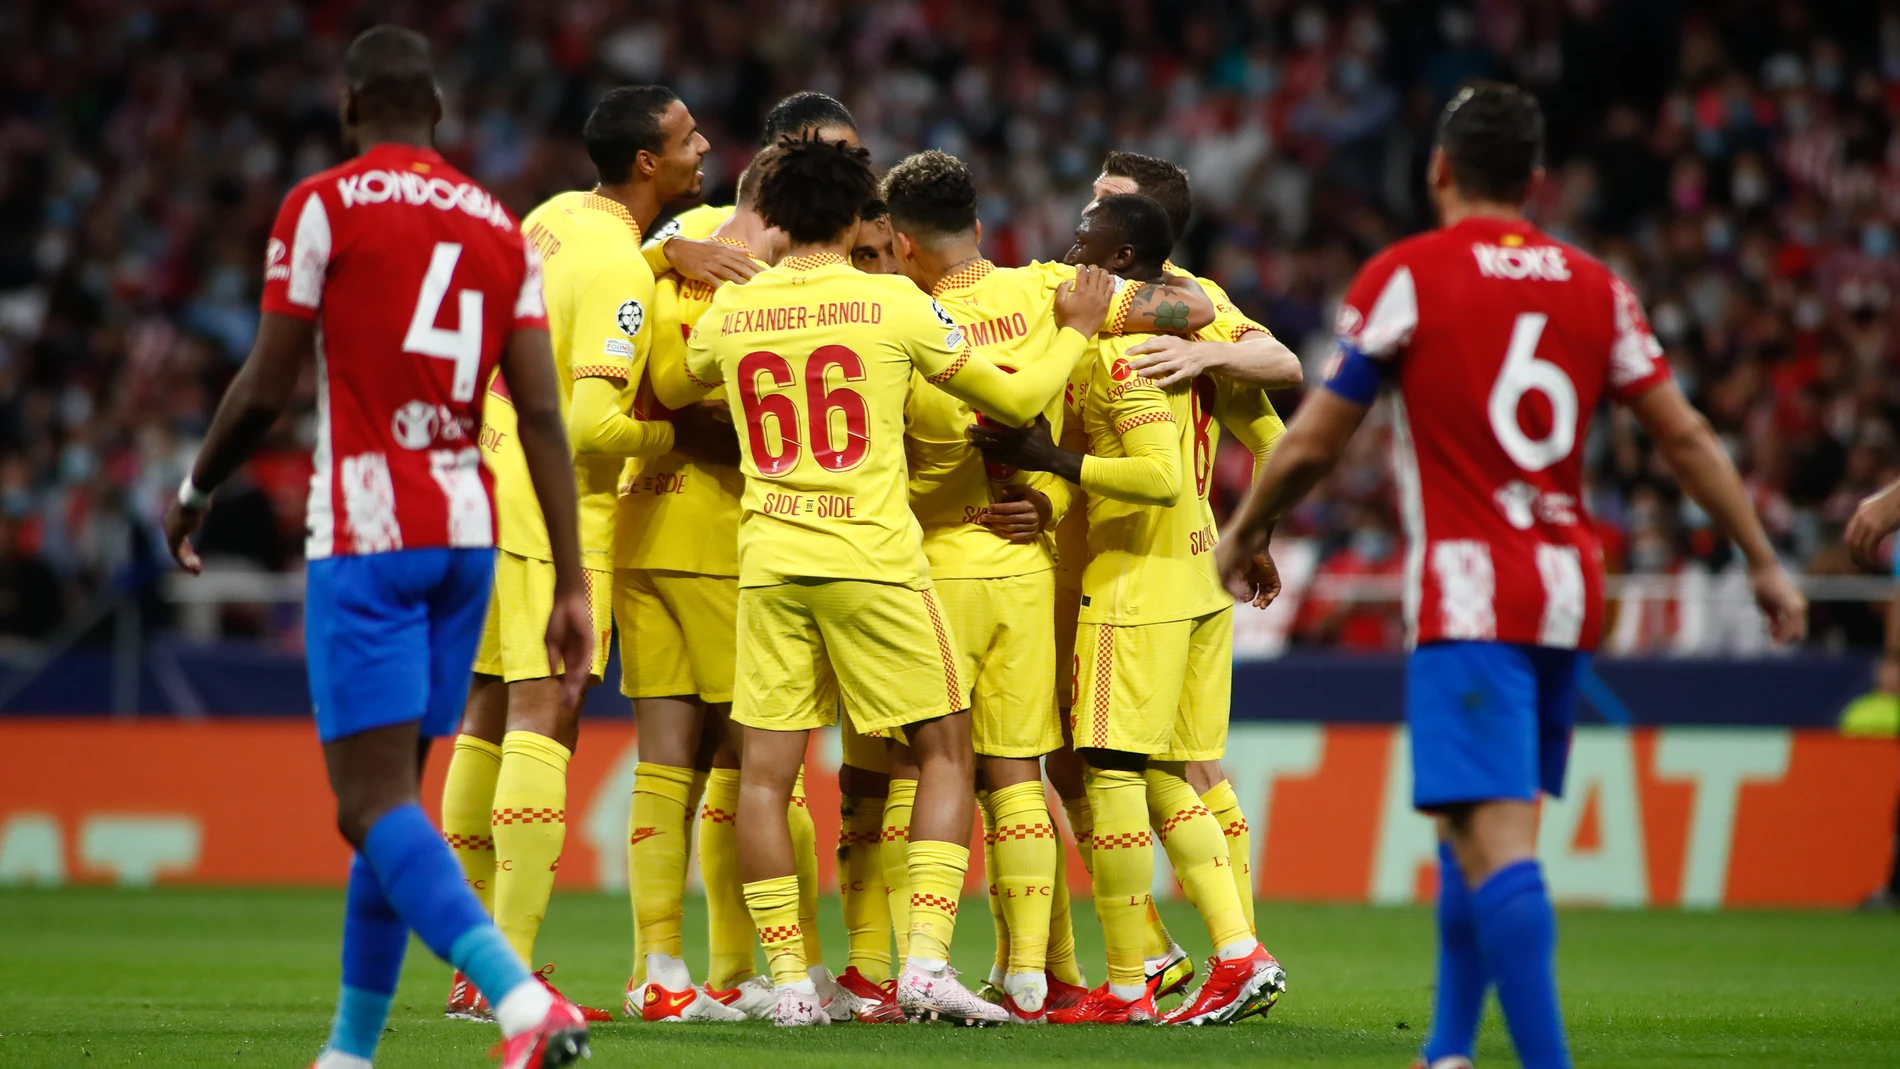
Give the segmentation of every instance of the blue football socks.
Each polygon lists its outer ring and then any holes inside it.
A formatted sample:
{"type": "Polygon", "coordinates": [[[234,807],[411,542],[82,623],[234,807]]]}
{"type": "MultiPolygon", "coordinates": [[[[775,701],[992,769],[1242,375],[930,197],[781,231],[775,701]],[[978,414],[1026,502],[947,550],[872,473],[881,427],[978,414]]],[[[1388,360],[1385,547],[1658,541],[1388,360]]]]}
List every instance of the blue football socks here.
{"type": "Polygon", "coordinates": [[[368,1060],[373,1057],[389,1013],[407,946],[409,930],[387,900],[369,863],[360,854],[353,862],[348,884],[342,954],[342,984],[327,1048],[368,1060]]]}
{"type": "Polygon", "coordinates": [[[1488,983],[1473,912],[1472,897],[1462,870],[1449,844],[1439,843],[1440,879],[1437,907],[1438,952],[1436,994],[1431,1030],[1421,1052],[1427,1064],[1450,1055],[1473,1056],[1488,983]]]}
{"type": "Polygon", "coordinates": [[[378,821],[365,837],[364,851],[395,911],[432,951],[461,971],[493,1002],[533,976],[480,906],[451,851],[419,806],[411,804],[391,810],[378,821]]]}
{"type": "Polygon", "coordinates": [[[1529,858],[1499,869],[1471,895],[1470,904],[1486,973],[1493,983],[1523,1069],[1570,1069],[1571,1064],[1554,978],[1555,918],[1538,864],[1529,858]]]}

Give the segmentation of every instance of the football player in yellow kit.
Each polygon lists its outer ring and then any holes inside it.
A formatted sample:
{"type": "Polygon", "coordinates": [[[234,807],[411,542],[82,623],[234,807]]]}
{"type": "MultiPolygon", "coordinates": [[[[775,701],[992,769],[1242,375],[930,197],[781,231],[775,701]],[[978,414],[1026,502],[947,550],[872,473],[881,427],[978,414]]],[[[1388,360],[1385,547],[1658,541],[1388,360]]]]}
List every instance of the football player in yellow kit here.
{"type": "MultiPolygon", "coordinates": [[[[1177,1024],[1227,1023],[1270,1006],[1284,988],[1284,972],[1253,936],[1232,876],[1222,829],[1186,780],[1186,762],[1218,758],[1226,740],[1233,604],[1210,569],[1217,537],[1207,495],[1220,422],[1263,460],[1284,428],[1261,389],[1210,376],[1167,392],[1135,374],[1126,355],[1141,340],[1120,336],[1099,341],[1095,358],[1068,395],[1089,445],[1087,455],[1056,447],[1042,423],[1027,432],[973,431],[990,460],[1054,473],[1087,491],[1087,549],[1075,650],[1076,700],[1071,717],[1075,743],[1087,766],[1086,789],[1092,815],[1095,897],[1108,948],[1110,979],[1081,1006],[1050,1015],[1055,1023],[1123,1023],[1159,1020],[1143,962],[1153,869],[1151,825],[1164,842],[1177,875],[1207,926],[1216,953],[1200,992],[1164,1019],[1177,1024]]],[[[1134,194],[1101,198],[1084,213],[1069,260],[1097,264],[1134,279],[1158,279],[1173,236],[1165,213],[1156,202],[1134,194]]]]}
{"type": "MultiPolygon", "coordinates": [[[[760,266],[736,250],[713,239],[715,232],[734,214],[734,206],[699,205],[686,209],[657,229],[641,249],[656,278],[671,269],[690,279],[713,283],[747,280],[760,266]]],[[[851,113],[840,101],[821,92],[806,90],[784,97],[767,112],[763,124],[761,147],[770,146],[787,137],[815,137],[859,146],[859,136],[851,113]]]]}
{"type": "Polygon", "coordinates": [[[862,274],[845,262],[875,184],[864,152],[836,143],[810,140],[789,144],[761,179],[760,212],[791,239],[788,256],[744,286],[722,288],[689,342],[687,369],[704,391],[729,381],[737,396],[746,482],[740,540],[739,638],[733,720],[743,727],[742,781],[738,821],[746,897],[780,990],[775,1020],[786,1026],[829,1021],[806,970],[790,836],[783,817],[810,729],[834,721],[840,702],[862,732],[903,728],[919,762],[918,792],[909,844],[910,952],[895,993],[912,1015],[983,1025],[1008,1016],[958,983],[947,959],[974,815],[968,684],[960,677],[961,656],[930,578],[917,521],[908,506],[903,438],[904,402],[914,368],[929,382],[1014,425],[1031,419],[1058,393],[1107,308],[1110,290],[1100,271],[1085,270],[1056,296],[1059,355],[1009,377],[969,348],[962,327],[906,280],[862,274]]]}
{"type": "MultiPolygon", "coordinates": [[[[506,384],[498,375],[490,385],[481,442],[495,478],[500,530],[494,595],[474,667],[476,673],[444,788],[443,830],[474,887],[524,960],[530,960],[565,836],[566,768],[577,738],[579,709],[560,706],[557,665],[550,665],[541,635],[552,603],[553,581],[546,530],[516,437],[506,384]]],[[[641,86],[608,93],[589,118],[583,136],[601,177],[596,189],[559,194],[523,219],[523,232],[540,253],[558,376],[576,458],[582,555],[599,635],[592,675],[600,678],[611,620],[608,602],[614,502],[620,455],[672,447],[675,428],[668,422],[631,426],[625,440],[601,445],[587,416],[591,402],[611,404],[617,386],[640,376],[653,335],[645,322],[655,281],[638,253],[640,231],[666,201],[697,190],[700,161],[709,148],[684,104],[665,87],[641,86]]],[[[458,974],[446,1010],[451,1017],[478,1017],[486,1011],[458,974]]],[[[606,1019],[605,1011],[590,1011],[590,1019],[606,1019]]]]}
{"type": "MultiPolygon", "coordinates": [[[[1086,990],[1076,965],[1058,842],[1044,796],[1039,758],[1061,746],[1054,691],[1056,651],[1046,624],[1053,611],[1052,558],[1044,542],[1013,543],[984,528],[980,519],[998,500],[1048,500],[1025,483],[998,484],[966,437],[975,418],[968,405],[919,381],[913,384],[906,413],[911,505],[922,527],[931,573],[964,656],[963,675],[972,686],[973,747],[979,756],[991,901],[999,914],[998,958],[990,979],[997,1000],[1018,1021],[1041,1021],[1048,1007],[1078,1003],[1086,990]]],[[[1050,309],[1055,288],[1076,275],[1072,265],[1039,263],[1025,268],[998,267],[980,255],[975,181],[961,160],[930,150],[896,164],[883,182],[900,270],[940,302],[980,353],[1007,370],[1018,371],[1049,357],[1058,328],[1050,309]]],[[[1196,330],[1213,322],[1213,305],[1192,282],[1175,285],[1124,284],[1101,331],[1196,330]]],[[[1053,400],[1046,414],[1060,422],[1062,406],[1053,400]]]]}

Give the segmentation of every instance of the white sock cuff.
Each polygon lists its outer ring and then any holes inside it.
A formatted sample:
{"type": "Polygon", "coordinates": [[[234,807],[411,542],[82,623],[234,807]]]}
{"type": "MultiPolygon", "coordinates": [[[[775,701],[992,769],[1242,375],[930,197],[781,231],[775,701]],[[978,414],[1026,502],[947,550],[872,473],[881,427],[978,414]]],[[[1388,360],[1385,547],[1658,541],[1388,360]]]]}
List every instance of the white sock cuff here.
{"type": "Polygon", "coordinates": [[[539,1025],[553,1005],[553,996],[538,979],[531,978],[518,984],[494,1004],[494,1014],[504,1037],[512,1037],[539,1025]]]}

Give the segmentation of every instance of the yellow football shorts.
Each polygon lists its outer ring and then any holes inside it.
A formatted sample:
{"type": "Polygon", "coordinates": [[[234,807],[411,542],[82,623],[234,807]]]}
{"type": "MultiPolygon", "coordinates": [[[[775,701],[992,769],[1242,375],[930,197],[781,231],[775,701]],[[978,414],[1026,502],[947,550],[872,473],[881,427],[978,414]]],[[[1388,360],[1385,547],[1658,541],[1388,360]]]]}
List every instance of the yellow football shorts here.
{"type": "Polygon", "coordinates": [[[858,731],[868,733],[940,717],[968,708],[969,685],[962,678],[956,641],[934,590],[863,580],[813,579],[745,588],[739,590],[733,721],[747,726],[786,731],[816,728],[836,722],[840,698],[858,731]]]}
{"type": "Polygon", "coordinates": [[[840,735],[842,764],[872,772],[889,774],[889,757],[886,733],[867,735],[854,728],[850,715],[839,719],[838,727],[840,735]]]}
{"type": "MultiPolygon", "coordinates": [[[[552,607],[555,584],[553,563],[497,550],[493,590],[474,664],[475,673],[500,677],[509,682],[543,678],[559,672],[550,672],[544,635],[552,607]]],[[[591,673],[596,679],[603,677],[612,639],[611,572],[583,569],[596,635],[591,673]]]]}
{"type": "Polygon", "coordinates": [[[935,585],[963,655],[961,677],[971,684],[972,735],[976,754],[1006,758],[1034,758],[1060,748],[1062,739],[1055,699],[1057,648],[1052,630],[1042,623],[1049,619],[1054,601],[1053,574],[1046,571],[1002,578],[940,580],[935,585]]]}
{"type": "Polygon", "coordinates": [[[1167,761],[1217,760],[1224,755],[1231,699],[1232,609],[1223,610],[1190,620],[1123,626],[1081,622],[1077,629],[1074,669],[1077,684],[1071,714],[1075,746],[1132,752],[1167,761]]]}
{"type": "MultiPolygon", "coordinates": [[[[1054,600],[1055,605],[1053,635],[1055,649],[1062,654],[1070,654],[1077,649],[1076,640],[1081,594],[1080,587],[1059,585],[1055,587],[1054,600]]],[[[1056,694],[1060,705],[1065,711],[1072,705],[1075,693],[1075,666],[1077,662],[1073,656],[1059,655],[1056,660],[1056,694]]]]}
{"type": "Polygon", "coordinates": [[[621,569],[614,573],[613,616],[619,631],[623,695],[635,699],[696,695],[710,704],[732,701],[738,587],[737,578],[645,569],[621,569]]]}

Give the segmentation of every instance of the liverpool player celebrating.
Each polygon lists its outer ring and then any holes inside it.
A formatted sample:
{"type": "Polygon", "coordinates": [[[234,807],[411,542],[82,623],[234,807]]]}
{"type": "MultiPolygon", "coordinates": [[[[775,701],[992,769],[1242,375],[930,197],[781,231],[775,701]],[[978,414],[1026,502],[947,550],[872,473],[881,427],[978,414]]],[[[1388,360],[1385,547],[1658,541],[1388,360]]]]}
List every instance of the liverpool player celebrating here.
{"type": "MultiPolygon", "coordinates": [[[[976,523],[999,498],[1044,497],[1020,485],[996,489],[966,435],[975,418],[966,404],[920,383],[911,392],[906,419],[912,508],[922,527],[931,573],[965,659],[961,674],[972,687],[973,746],[980,757],[992,903],[999,907],[998,973],[990,978],[1013,1017],[1040,1021],[1051,990],[1044,966],[1052,965],[1062,986],[1080,989],[1057,840],[1043,791],[1039,759],[1062,744],[1055,703],[1056,648],[1045,622],[1053,612],[1052,557],[1043,539],[1015,544],[976,523]],[[1056,948],[1049,947],[1052,909],[1059,907],[1056,948]]],[[[975,181],[961,160],[930,150],[900,161],[883,181],[900,269],[947,310],[979,352],[1003,367],[1019,370],[1043,359],[1077,363],[1080,337],[1058,329],[1050,304],[1057,285],[1074,278],[1076,268],[1060,263],[1000,269],[980,255],[975,181]]],[[[1213,321],[1214,307],[1190,282],[1179,285],[1126,283],[1101,329],[1107,332],[1199,329],[1213,321]]],[[[1062,406],[1052,403],[1048,414],[1059,424],[1062,406]]]]}
{"type": "Polygon", "coordinates": [[[209,493],[242,465],[291,400],[301,367],[316,354],[318,439],[310,493],[306,638],[313,703],[342,833],[356,852],[346,901],[342,989],[332,1031],[316,1069],[368,1069],[383,1030],[411,930],[494,1000],[506,1069],[564,1066],[587,1052],[587,1030],[578,1010],[539,984],[465,884],[453,857],[418,805],[419,759],[431,738],[450,733],[459,715],[489,590],[495,532],[489,479],[476,446],[479,388],[499,364],[515,400],[524,466],[547,516],[551,585],[536,644],[543,662],[567,666],[557,688],[567,705],[578,700],[594,647],[576,534],[576,497],[543,313],[538,261],[503,206],[427,147],[442,112],[426,41],[413,31],[378,26],[354,40],[344,58],[343,128],[363,154],[298,184],[285,199],[270,237],[260,327],[252,353],[223,400],[165,527],[173,554],[190,573],[201,566],[187,539],[201,524],[209,493]]]}
{"type": "Polygon", "coordinates": [[[1534,850],[1538,792],[1561,794],[1578,684],[1602,625],[1600,548],[1581,502],[1582,444],[1603,395],[1629,406],[1681,483],[1745,554],[1756,599],[1780,641],[1805,633],[1805,601],[1778,563],[1721,443],[1674,384],[1633,292],[1598,261],[1541,233],[1521,216],[1521,204],[1541,177],[1543,118],[1534,98],[1513,87],[1481,82],[1462,91],[1444,110],[1428,173],[1442,228],[1390,247],[1363,266],[1339,312],[1340,356],[1324,390],[1313,394],[1232,522],[1218,551],[1223,577],[1238,597],[1252,592],[1254,555],[1265,548],[1273,523],[1329,470],[1382,387],[1394,395],[1396,465],[1408,538],[1407,610],[1413,638],[1406,697],[1416,807],[1436,815],[1441,842],[1437,1004],[1419,1065],[1440,1069],[1470,1066],[1487,987],[1495,986],[1518,1056],[1527,1069],[1562,1069],[1571,1065],[1553,975],[1555,922],[1534,850]]]}
{"type": "MultiPolygon", "coordinates": [[[[959,675],[960,656],[932,586],[916,520],[908,509],[903,441],[904,399],[914,367],[933,384],[1010,423],[1027,421],[1053,398],[1072,369],[1057,361],[1043,361],[1012,378],[970,351],[962,329],[906,279],[857,273],[845,262],[874,183],[864,151],[824,140],[791,143],[761,178],[760,211],[791,240],[787,257],[743,287],[723,287],[690,340],[687,369],[706,389],[731,381],[737,396],[746,482],[740,544],[739,638],[733,720],[744,727],[738,828],[747,899],[780,989],[777,1021],[790,1026],[828,1021],[805,969],[791,843],[784,815],[810,729],[833,722],[840,699],[861,731],[903,728],[921,766],[908,852],[911,895],[909,957],[895,994],[911,1013],[976,1024],[1002,1021],[1006,1013],[966,990],[946,963],[974,813],[967,684],[959,675]]],[[[1057,298],[1061,322],[1079,335],[1105,316],[1110,287],[1099,272],[1087,271],[1057,298]]]]}
{"type": "MultiPolygon", "coordinates": [[[[1075,647],[1077,700],[1072,725],[1078,752],[1087,764],[1086,787],[1092,818],[1095,899],[1108,951],[1109,978],[1083,1005],[1051,1014],[1056,1023],[1129,1023],[1159,1019],[1144,961],[1154,863],[1150,825],[1158,833],[1217,950],[1200,993],[1164,1019],[1173,1024],[1224,1024],[1271,1005],[1285,987],[1285,973],[1254,937],[1231,874],[1223,830],[1186,779],[1186,762],[1217,759],[1225,746],[1229,707],[1233,602],[1222,590],[1213,566],[1214,521],[1207,499],[1220,422],[1262,459],[1283,430],[1262,390],[1207,376],[1167,392],[1133,373],[1126,353],[1144,338],[1103,338],[1080,389],[1071,389],[1077,422],[1088,440],[1087,455],[1055,447],[1044,423],[1026,432],[973,431],[991,459],[1056,474],[1087,491],[1087,554],[1075,647]]],[[[1069,257],[1139,280],[1159,281],[1173,235],[1159,204],[1138,195],[1113,195],[1086,209],[1069,257]]]]}

